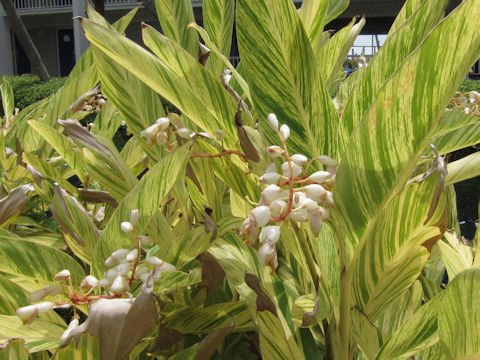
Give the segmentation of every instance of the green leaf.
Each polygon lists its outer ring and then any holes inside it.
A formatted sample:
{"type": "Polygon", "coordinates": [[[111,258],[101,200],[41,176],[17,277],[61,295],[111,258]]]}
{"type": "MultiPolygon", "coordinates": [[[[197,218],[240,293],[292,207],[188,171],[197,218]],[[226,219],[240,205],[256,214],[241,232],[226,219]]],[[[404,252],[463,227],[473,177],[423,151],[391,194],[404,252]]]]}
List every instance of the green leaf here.
{"type": "Polygon", "coordinates": [[[61,360],[74,360],[78,359],[87,360],[93,360],[100,359],[100,355],[99,338],[92,336],[87,333],[83,333],[79,338],[78,345],[74,339],[72,339],[69,346],[63,348],[58,351],[56,359],[61,360]]]}
{"type": "Polygon", "coordinates": [[[212,136],[217,129],[223,129],[227,135],[225,141],[225,146],[234,149],[236,141],[236,130],[234,124],[234,119],[237,106],[233,98],[211,74],[192,57],[172,41],[158,33],[150,27],[144,27],[143,33],[145,42],[158,57],[156,57],[138,45],[122,36],[84,19],[83,24],[87,36],[91,42],[107,55],[110,59],[120,64],[170,102],[197,125],[212,136]],[[142,63],[137,62],[137,58],[142,58],[142,63]]]}
{"type": "Polygon", "coordinates": [[[329,0],[304,0],[299,12],[300,18],[315,54],[319,50],[322,38],[323,38],[323,30],[325,23],[325,16],[326,16],[329,4],[329,0]]]}
{"type": "Polygon", "coordinates": [[[15,315],[18,308],[24,306],[30,305],[30,301],[28,300],[27,293],[20,286],[13,282],[0,275],[0,315],[15,315]]]}
{"type": "MultiPolygon", "coordinates": [[[[432,28],[444,16],[444,9],[449,0],[441,0],[436,2],[430,1],[424,1],[421,7],[394,33],[387,37],[385,43],[360,76],[342,115],[342,131],[345,131],[339,145],[342,152],[350,135],[358,124],[363,118],[369,108],[376,99],[376,95],[386,80],[398,69],[401,64],[421,42],[432,28]]],[[[403,65],[403,71],[405,85],[410,91],[414,91],[414,85],[405,80],[414,77],[413,73],[406,78],[407,66],[403,65]]],[[[452,48],[444,46],[440,51],[441,46],[436,50],[440,57],[444,57],[452,48]]],[[[426,61],[426,57],[431,55],[422,50],[423,56],[418,49],[415,56],[421,58],[419,61],[426,61]]],[[[388,108],[390,102],[396,103],[393,98],[383,105],[388,108]]],[[[428,93],[428,87],[424,81],[424,91],[428,93]]],[[[434,36],[430,36],[430,42],[434,43],[434,36]]],[[[417,61],[410,57],[410,63],[417,61]]],[[[450,95],[455,91],[454,87],[449,94],[450,95]]],[[[436,33],[441,33],[440,28],[436,33]]],[[[431,96],[429,95],[417,95],[421,96],[431,96]]]]}
{"type": "Polygon", "coordinates": [[[303,355],[292,341],[288,341],[285,334],[280,320],[273,314],[269,311],[257,312],[257,317],[259,329],[260,344],[260,348],[262,356],[262,359],[269,360],[276,360],[305,359],[304,355],[303,355]]]}
{"type": "Polygon", "coordinates": [[[477,268],[464,271],[456,276],[448,285],[438,316],[438,321],[440,341],[444,346],[444,349],[451,359],[472,359],[477,358],[480,354],[480,330],[478,325],[480,322],[480,298],[478,295],[478,290],[480,286],[480,269],[477,268]]]}
{"type": "Polygon", "coordinates": [[[39,314],[35,320],[30,325],[24,325],[20,319],[16,316],[0,315],[0,344],[12,339],[20,338],[25,340],[25,346],[31,351],[49,350],[58,346],[61,336],[67,327],[63,319],[58,316],[54,311],[49,311],[51,312],[39,314]]]}
{"type": "Polygon", "coordinates": [[[351,137],[347,151],[343,157],[337,174],[334,192],[335,212],[339,228],[345,231],[342,236],[345,259],[347,265],[365,232],[369,233],[375,220],[380,214],[385,205],[402,187],[412,172],[428,141],[429,136],[438,125],[438,120],[470,64],[474,62],[480,49],[480,34],[473,36],[462,27],[476,26],[471,21],[473,14],[480,13],[480,9],[471,1],[465,1],[434,29],[417,49],[401,65],[378,92],[376,99],[351,137]]]}
{"type": "Polygon", "coordinates": [[[73,284],[79,284],[85,275],[81,266],[71,257],[60,251],[35,243],[17,238],[9,239],[3,236],[0,240],[0,253],[2,260],[0,263],[0,271],[10,274],[36,281],[36,279],[45,283],[50,283],[54,281],[54,275],[60,271],[66,269],[70,271],[72,278],[73,284]]]}
{"type": "Polygon", "coordinates": [[[161,152],[155,147],[149,147],[144,137],[140,136],[140,132],[144,130],[151,125],[159,118],[165,115],[162,103],[157,93],[144,83],[117,63],[110,60],[104,53],[93,46],[92,49],[102,86],[102,90],[109,100],[107,104],[111,101],[116,109],[120,112],[128,127],[144,150],[152,159],[159,160],[161,157],[161,152]]]}
{"type": "Polygon", "coordinates": [[[424,305],[415,313],[411,319],[398,328],[392,336],[382,347],[376,358],[378,360],[386,360],[402,358],[407,358],[426,348],[438,343],[439,339],[437,316],[442,305],[443,300],[446,294],[442,292],[424,305]]]}
{"type": "MultiPolygon", "coordinates": [[[[114,106],[111,101],[106,101],[98,114],[95,118],[94,126],[92,126],[91,131],[93,134],[97,134],[107,138],[113,138],[115,134],[120,126],[123,119],[117,110],[114,106]]],[[[102,90],[103,94],[105,94],[105,86],[103,83],[102,90]]]]}
{"type": "MultiPolygon", "coordinates": [[[[375,321],[382,313],[408,289],[419,276],[429,257],[429,253],[423,244],[433,238],[440,238],[442,233],[441,226],[436,224],[441,218],[428,219],[428,215],[435,192],[436,176],[432,176],[421,183],[412,185],[391,201],[385,208],[380,216],[371,222],[368,232],[364,233],[365,242],[362,247],[357,249],[358,255],[355,263],[352,294],[354,301],[371,321],[375,321]]],[[[446,204],[442,201],[438,207],[441,214],[446,204]]]]}
{"type": "MultiPolygon", "coordinates": [[[[217,49],[227,58],[229,58],[231,46],[234,21],[234,0],[205,0],[202,7],[204,27],[210,38],[216,46],[217,49]]],[[[222,60],[217,58],[216,56],[211,55],[207,62],[207,68],[210,68],[215,76],[219,76],[222,72],[223,68],[222,60]]]]}
{"type": "Polygon", "coordinates": [[[379,338],[379,329],[371,322],[369,320],[367,316],[357,308],[353,308],[351,311],[352,321],[351,333],[352,337],[367,359],[374,359],[379,349],[380,349],[381,341],[379,338]]]}
{"type": "Polygon", "coordinates": [[[330,0],[328,6],[328,8],[326,18],[324,23],[327,24],[336,18],[347,9],[350,3],[350,0],[330,0]]]}
{"type": "Polygon", "coordinates": [[[31,120],[27,123],[49,143],[75,172],[79,178],[84,184],[86,179],[85,164],[81,154],[72,144],[69,138],[65,136],[55,129],[44,123],[35,120],[31,120]]]}
{"type": "Polygon", "coordinates": [[[460,241],[455,233],[446,231],[444,235],[446,241],[439,241],[437,244],[441,253],[443,262],[445,265],[447,272],[449,281],[453,280],[458,274],[472,267],[474,258],[473,248],[460,242],[460,241]]]}
{"type": "Polygon", "coordinates": [[[184,170],[190,154],[190,145],[188,144],[166,157],[151,169],[122,201],[118,206],[103,232],[97,243],[92,264],[92,272],[97,275],[102,273],[105,267],[104,264],[105,259],[115,250],[125,247],[129,247],[133,244],[133,240],[130,234],[123,233],[120,228],[120,223],[129,219],[131,210],[136,209],[140,209],[140,219],[136,226],[137,234],[143,234],[144,227],[148,224],[150,219],[155,213],[161,203],[176,182],[177,178],[184,170]],[[162,182],[157,180],[162,178],[162,182]]]}
{"type": "Polygon", "coordinates": [[[15,110],[13,89],[11,85],[8,81],[6,77],[2,77],[2,80],[0,84],[0,90],[2,101],[2,105],[4,114],[5,124],[9,122],[15,110]]]}
{"type": "Polygon", "coordinates": [[[157,12],[158,18],[164,34],[168,37],[173,40],[195,57],[197,55],[198,43],[198,35],[193,31],[187,29],[187,25],[195,21],[192,5],[190,0],[155,0],[155,5],[157,12]]]}
{"type": "Polygon", "coordinates": [[[156,281],[154,288],[156,293],[163,292],[167,292],[184,287],[193,285],[201,282],[201,273],[200,269],[195,269],[187,273],[178,271],[170,272],[166,272],[162,273],[160,280],[156,281]]]}
{"type": "Polygon", "coordinates": [[[29,351],[25,346],[25,342],[21,339],[9,340],[7,347],[4,349],[0,350],[0,360],[29,360],[29,351]]]}
{"type": "Polygon", "coordinates": [[[237,27],[238,43],[243,66],[242,73],[249,83],[261,126],[270,143],[275,144],[279,143],[279,138],[270,128],[265,121],[269,113],[275,113],[281,123],[285,123],[292,129],[288,146],[292,153],[300,153],[311,157],[326,153],[335,158],[336,144],[329,139],[329,134],[336,133],[338,118],[335,109],[321,78],[311,46],[302,24],[292,1],[288,0],[269,1],[253,0],[239,0],[237,4],[237,27]]]}
{"type": "Polygon", "coordinates": [[[401,10],[397,15],[389,31],[389,35],[393,34],[396,30],[400,27],[418,10],[425,1],[426,0],[406,0],[401,10]]]}
{"type": "Polygon", "coordinates": [[[235,329],[240,331],[251,330],[253,327],[250,316],[244,304],[237,302],[224,302],[198,309],[186,308],[183,307],[170,313],[166,313],[165,323],[166,327],[173,329],[185,334],[191,334],[208,333],[216,329],[230,326],[234,318],[235,329]]]}
{"type": "Polygon", "coordinates": [[[353,19],[349,25],[343,28],[330,38],[322,47],[317,56],[318,65],[325,81],[325,88],[330,89],[341,80],[344,78],[343,64],[355,40],[365,24],[365,18],[361,18],[359,22],[355,24],[356,18],[353,19]]]}
{"type": "Polygon", "coordinates": [[[458,150],[462,149],[469,146],[473,146],[479,143],[480,139],[480,124],[478,121],[475,123],[466,125],[456,129],[450,131],[434,138],[431,141],[434,145],[440,154],[446,154],[458,150]]]}

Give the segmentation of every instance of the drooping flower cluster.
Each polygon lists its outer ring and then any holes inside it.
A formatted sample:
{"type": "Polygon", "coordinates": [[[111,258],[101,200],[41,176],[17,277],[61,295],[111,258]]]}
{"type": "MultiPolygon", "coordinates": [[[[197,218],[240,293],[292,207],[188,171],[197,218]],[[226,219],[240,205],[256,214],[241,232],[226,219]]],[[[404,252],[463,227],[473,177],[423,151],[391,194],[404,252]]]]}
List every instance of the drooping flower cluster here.
{"type": "Polygon", "coordinates": [[[286,142],[290,135],[290,129],[285,123],[279,127],[278,119],[274,114],[270,114],[267,119],[269,125],[278,135],[282,144],[269,146],[266,151],[272,159],[279,158],[283,160],[280,167],[281,171],[277,172],[277,165],[274,161],[268,166],[265,172],[258,180],[266,186],[263,190],[259,201],[242,224],[240,235],[245,236],[247,244],[254,244],[262,228],[261,240],[262,245],[259,250],[259,257],[262,265],[269,265],[273,270],[278,266],[275,246],[280,236],[280,228],[269,224],[280,223],[286,220],[297,222],[308,222],[314,235],[319,235],[323,222],[329,219],[328,207],[333,206],[333,198],[332,189],[338,167],[336,161],[325,155],[321,155],[309,160],[304,154],[289,155],[286,142]],[[325,169],[309,173],[311,165],[316,161],[325,169]]]}
{"type": "MultiPolygon", "coordinates": [[[[452,100],[454,106],[463,110],[466,115],[472,115],[480,118],[480,93],[476,91],[471,91],[467,93],[463,93],[457,92],[456,96],[452,100]]],[[[454,108],[448,108],[445,110],[449,111],[454,108]]]]}

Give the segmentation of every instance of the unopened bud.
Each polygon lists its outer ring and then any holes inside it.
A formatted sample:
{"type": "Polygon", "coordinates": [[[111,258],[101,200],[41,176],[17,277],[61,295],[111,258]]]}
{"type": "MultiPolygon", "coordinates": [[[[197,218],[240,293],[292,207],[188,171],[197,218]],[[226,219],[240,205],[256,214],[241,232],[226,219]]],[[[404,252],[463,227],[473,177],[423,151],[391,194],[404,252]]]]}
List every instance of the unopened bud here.
{"type": "Polygon", "coordinates": [[[274,245],[268,242],[262,245],[258,251],[259,259],[262,266],[269,266],[273,269],[272,270],[276,268],[278,266],[276,250],[274,245]]]}
{"type": "Polygon", "coordinates": [[[122,249],[124,248],[114,251],[111,255],[111,257],[117,261],[119,261],[125,258],[129,251],[128,249],[122,249]]]}
{"type": "Polygon", "coordinates": [[[327,191],[323,199],[323,203],[328,206],[333,206],[334,202],[333,197],[333,193],[329,191],[327,191]]]}
{"type": "Polygon", "coordinates": [[[337,166],[337,162],[333,159],[326,155],[321,155],[316,158],[321,162],[321,163],[327,166],[337,166]]]}
{"type": "Polygon", "coordinates": [[[35,305],[39,313],[42,313],[50,311],[54,306],[55,305],[51,302],[47,301],[43,302],[42,302],[35,305]]]}
{"type": "Polygon", "coordinates": [[[126,259],[128,262],[132,262],[137,260],[138,256],[138,251],[137,249],[133,249],[126,255],[126,259]]]}
{"type": "Polygon", "coordinates": [[[105,263],[104,261],[105,266],[109,267],[113,266],[116,262],[116,260],[111,256],[109,256],[105,261],[105,263]]]}
{"type": "Polygon", "coordinates": [[[278,241],[280,236],[280,227],[278,226],[266,226],[262,231],[261,238],[261,242],[269,242],[275,245],[278,241]]]}
{"type": "Polygon", "coordinates": [[[271,216],[275,218],[279,217],[283,212],[286,209],[287,205],[285,201],[281,200],[275,200],[271,202],[270,206],[271,212],[271,216]]]}
{"type": "Polygon", "coordinates": [[[333,175],[329,172],[325,171],[317,171],[308,177],[309,180],[316,183],[321,183],[331,178],[332,176],[333,175]]]}
{"type": "Polygon", "coordinates": [[[267,120],[270,127],[275,131],[279,130],[278,129],[278,124],[279,126],[278,120],[275,114],[272,113],[267,116],[267,120]]]}
{"type": "Polygon", "coordinates": [[[110,288],[111,291],[116,294],[123,294],[128,288],[128,284],[126,279],[122,275],[118,275],[113,282],[110,288]]]}
{"type": "Polygon", "coordinates": [[[30,305],[28,306],[22,307],[17,309],[16,311],[16,315],[22,320],[23,324],[29,324],[34,320],[38,313],[38,309],[37,309],[36,305],[30,305]]]}
{"type": "Polygon", "coordinates": [[[285,197],[289,194],[287,192],[283,190],[279,187],[277,185],[271,184],[266,187],[262,192],[261,199],[264,204],[268,205],[273,201],[283,197],[285,197]]]}
{"type": "MultiPolygon", "coordinates": [[[[284,177],[290,177],[290,166],[289,162],[284,162],[281,167],[282,168],[282,172],[284,177]]],[[[293,176],[296,177],[301,175],[302,171],[302,167],[294,163],[292,163],[293,167],[293,176]]]]}
{"type": "Polygon", "coordinates": [[[144,235],[140,235],[136,238],[140,241],[142,247],[143,246],[148,245],[152,243],[152,239],[149,237],[144,235]]]}
{"type": "Polygon", "coordinates": [[[304,222],[308,221],[308,209],[302,207],[297,210],[292,211],[288,216],[287,218],[293,221],[298,222],[304,222]]]}
{"type": "Polygon", "coordinates": [[[93,276],[91,275],[87,275],[83,280],[84,283],[89,287],[93,288],[98,286],[99,282],[99,280],[93,276]]]}
{"type": "Polygon", "coordinates": [[[67,328],[60,338],[60,342],[62,343],[63,342],[69,337],[71,331],[76,328],[79,324],[79,320],[75,318],[69,324],[67,328]]]}
{"type": "Polygon", "coordinates": [[[322,201],[323,197],[326,193],[326,191],[323,187],[323,186],[316,184],[311,184],[309,185],[308,185],[303,188],[308,197],[315,201],[320,202],[322,201]]]}
{"type": "Polygon", "coordinates": [[[155,256],[151,256],[147,258],[146,259],[145,261],[149,264],[156,266],[160,266],[163,265],[164,261],[155,256]]]}
{"type": "Polygon", "coordinates": [[[279,181],[281,177],[281,175],[276,173],[266,173],[260,177],[259,180],[261,183],[272,184],[273,184],[279,181]]]}
{"type": "Polygon", "coordinates": [[[316,237],[319,234],[323,224],[323,215],[322,210],[319,206],[318,208],[310,212],[310,226],[313,233],[316,237]]]}
{"type": "Polygon", "coordinates": [[[222,130],[218,129],[214,131],[214,135],[216,140],[220,142],[222,142],[224,140],[225,136],[225,132],[222,130]]]}
{"type": "Polygon", "coordinates": [[[175,266],[166,262],[163,262],[163,264],[159,266],[156,267],[156,270],[159,271],[163,272],[166,271],[176,271],[176,270],[175,266]]]}
{"type": "Polygon", "coordinates": [[[130,222],[134,225],[136,225],[140,217],[140,213],[138,209],[135,209],[131,211],[130,216],[130,222]]]}
{"type": "Polygon", "coordinates": [[[130,222],[122,222],[120,225],[121,230],[126,233],[129,232],[133,232],[134,228],[133,224],[130,222]]]}
{"type": "Polygon", "coordinates": [[[56,279],[54,280],[68,280],[70,278],[70,274],[69,270],[65,269],[56,274],[54,278],[56,279]]]}
{"type": "Polygon", "coordinates": [[[139,269],[138,267],[135,273],[135,279],[139,279],[143,274],[148,274],[150,271],[151,270],[147,267],[140,267],[139,269]]]}
{"type": "Polygon", "coordinates": [[[127,262],[128,263],[122,263],[116,266],[115,271],[116,269],[117,274],[121,275],[125,275],[126,276],[129,272],[132,264],[127,262]]]}
{"type": "Polygon", "coordinates": [[[269,156],[273,158],[281,156],[283,154],[284,150],[279,146],[273,145],[275,146],[270,146],[267,148],[267,152],[269,156]]]}
{"type": "Polygon", "coordinates": [[[291,161],[292,161],[296,164],[300,166],[304,165],[308,160],[308,158],[304,155],[300,154],[296,154],[292,156],[291,157],[291,161]]]}
{"type": "Polygon", "coordinates": [[[263,227],[264,226],[269,222],[271,214],[270,209],[269,207],[265,206],[261,206],[257,207],[252,210],[251,213],[255,218],[257,226],[259,227],[263,227]]]}
{"type": "Polygon", "coordinates": [[[106,278],[103,278],[99,280],[99,286],[102,288],[106,288],[110,286],[111,282],[106,278]]]}
{"type": "Polygon", "coordinates": [[[187,128],[181,128],[177,130],[176,134],[182,138],[189,139],[190,137],[191,131],[187,128]]]}
{"type": "Polygon", "coordinates": [[[480,93],[476,91],[471,91],[470,94],[470,98],[474,100],[474,102],[480,105],[480,93]]]}
{"type": "Polygon", "coordinates": [[[160,130],[164,131],[163,130],[167,129],[170,123],[169,119],[165,117],[160,117],[162,118],[157,119],[156,123],[160,129],[160,130]]]}
{"type": "Polygon", "coordinates": [[[290,135],[290,129],[287,124],[282,124],[284,125],[281,125],[279,130],[281,137],[284,141],[287,140],[290,135]]]}

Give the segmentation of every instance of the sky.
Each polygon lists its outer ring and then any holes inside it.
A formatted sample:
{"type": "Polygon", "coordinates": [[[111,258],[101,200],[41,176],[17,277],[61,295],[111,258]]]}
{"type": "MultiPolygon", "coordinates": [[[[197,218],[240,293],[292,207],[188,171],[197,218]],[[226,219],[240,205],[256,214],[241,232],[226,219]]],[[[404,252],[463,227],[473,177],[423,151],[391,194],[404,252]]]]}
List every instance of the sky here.
{"type": "MultiPolygon", "coordinates": [[[[376,46],[376,41],[373,35],[359,35],[355,41],[354,45],[350,51],[350,56],[352,53],[352,49],[355,55],[360,55],[365,46],[365,55],[373,55],[377,51],[376,46]],[[371,47],[374,45],[375,49],[371,47]]],[[[378,35],[378,39],[381,47],[385,41],[387,34],[383,35],[378,35]]]]}

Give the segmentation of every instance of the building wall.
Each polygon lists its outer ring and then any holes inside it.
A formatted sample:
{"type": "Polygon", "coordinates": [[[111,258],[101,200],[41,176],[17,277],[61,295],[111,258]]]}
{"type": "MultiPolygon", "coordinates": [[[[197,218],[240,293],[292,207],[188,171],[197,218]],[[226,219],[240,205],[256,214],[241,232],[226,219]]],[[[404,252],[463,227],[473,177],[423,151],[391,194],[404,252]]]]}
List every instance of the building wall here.
{"type": "Polygon", "coordinates": [[[30,30],[29,32],[34,43],[39,51],[40,55],[44,62],[48,72],[52,76],[58,76],[57,46],[57,39],[56,28],[52,27],[47,27],[40,29],[34,30],[30,30]]]}

